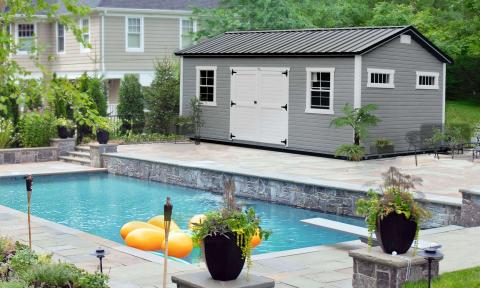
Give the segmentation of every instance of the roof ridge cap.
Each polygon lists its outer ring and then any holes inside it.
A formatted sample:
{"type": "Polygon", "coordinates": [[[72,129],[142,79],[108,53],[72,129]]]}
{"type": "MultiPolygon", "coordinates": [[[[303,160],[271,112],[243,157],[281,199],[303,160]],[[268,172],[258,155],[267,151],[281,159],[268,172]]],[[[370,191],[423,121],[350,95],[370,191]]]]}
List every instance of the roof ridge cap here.
{"type": "Polygon", "coordinates": [[[349,30],[384,29],[402,29],[412,27],[412,25],[404,25],[402,26],[368,26],[346,27],[342,27],[320,28],[315,28],[293,29],[281,29],[259,30],[244,30],[228,31],[224,34],[230,34],[263,33],[270,33],[293,32],[305,32],[326,31],[345,30],[349,30]]]}

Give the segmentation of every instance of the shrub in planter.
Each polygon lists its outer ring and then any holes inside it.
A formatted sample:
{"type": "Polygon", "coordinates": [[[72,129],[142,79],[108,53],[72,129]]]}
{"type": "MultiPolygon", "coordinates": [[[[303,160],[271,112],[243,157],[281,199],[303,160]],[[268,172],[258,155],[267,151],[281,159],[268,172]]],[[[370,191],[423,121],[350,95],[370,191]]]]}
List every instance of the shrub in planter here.
{"type": "Polygon", "coordinates": [[[226,182],[224,198],[224,207],[218,211],[213,211],[206,214],[206,217],[202,223],[194,225],[193,230],[193,242],[202,244],[207,267],[213,279],[223,281],[228,281],[236,279],[239,275],[246,261],[248,270],[251,266],[251,254],[252,248],[250,244],[253,236],[257,235],[262,239],[268,239],[271,232],[261,229],[259,219],[252,208],[246,211],[242,211],[236,206],[234,193],[235,187],[232,180],[226,182]]]}
{"type": "Polygon", "coordinates": [[[393,143],[392,141],[388,139],[383,138],[381,139],[377,139],[374,144],[375,148],[377,154],[385,154],[392,153],[394,152],[394,148],[393,143]]]}
{"type": "Polygon", "coordinates": [[[58,135],[61,139],[65,139],[72,136],[72,131],[74,131],[75,127],[74,122],[71,120],[64,118],[57,118],[55,122],[55,123],[57,127],[58,135]]]}
{"type": "Polygon", "coordinates": [[[23,147],[45,147],[50,145],[50,138],[56,137],[55,120],[52,114],[48,112],[41,113],[39,112],[30,112],[23,115],[20,120],[19,127],[19,132],[20,142],[23,147]]]}
{"type": "Polygon", "coordinates": [[[113,131],[112,123],[110,123],[109,119],[105,117],[99,117],[99,118],[95,124],[94,129],[94,133],[96,134],[97,140],[100,144],[107,144],[108,142],[110,133],[113,131]]]}
{"type": "Polygon", "coordinates": [[[336,157],[340,157],[339,156],[347,158],[349,160],[354,161],[358,161],[362,160],[365,154],[365,150],[364,147],[354,144],[344,144],[342,145],[336,149],[335,154],[336,157]]]}
{"type": "Polygon", "coordinates": [[[383,188],[383,192],[378,192],[371,189],[368,193],[368,199],[359,199],[356,203],[357,209],[357,214],[364,216],[368,227],[369,234],[369,245],[372,246],[372,236],[375,231],[377,240],[385,253],[391,254],[394,250],[397,254],[403,254],[407,252],[415,240],[415,246],[414,255],[416,251],[420,226],[420,222],[429,217],[429,213],[421,207],[415,201],[412,194],[409,190],[414,188],[416,184],[421,183],[421,179],[416,177],[400,173],[398,169],[390,167],[388,171],[383,174],[384,181],[383,188]]]}

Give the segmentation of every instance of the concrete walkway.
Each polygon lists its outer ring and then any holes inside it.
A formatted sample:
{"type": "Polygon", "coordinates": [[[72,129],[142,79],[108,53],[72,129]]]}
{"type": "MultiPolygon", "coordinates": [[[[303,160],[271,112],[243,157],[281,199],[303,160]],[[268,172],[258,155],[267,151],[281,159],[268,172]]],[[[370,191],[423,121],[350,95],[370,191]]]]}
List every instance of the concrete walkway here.
{"type": "Polygon", "coordinates": [[[315,183],[348,188],[349,186],[357,188],[376,187],[381,181],[381,174],[391,166],[399,168],[402,172],[421,177],[424,185],[416,187],[420,195],[460,198],[459,189],[480,186],[480,160],[472,161],[469,151],[453,160],[449,155],[441,155],[439,161],[431,155],[418,155],[419,166],[415,166],[414,156],[402,156],[391,158],[353,162],[329,158],[294,154],[208,143],[204,143],[200,145],[165,143],[161,144],[125,145],[119,146],[117,155],[139,159],[217,170],[289,180],[298,182],[315,183]]]}
{"type": "MultiPolygon", "coordinates": [[[[110,275],[111,287],[127,288],[146,287],[162,287],[163,258],[138,250],[39,218],[33,216],[33,242],[35,251],[42,253],[53,253],[55,259],[72,263],[90,271],[95,271],[99,261],[91,254],[99,245],[111,253],[105,258],[104,271],[110,275]]],[[[255,256],[251,273],[268,277],[275,279],[277,288],[305,287],[314,288],[326,287],[331,288],[342,288],[351,287],[352,275],[352,260],[348,255],[348,251],[366,247],[359,240],[332,245],[307,248],[259,255],[255,256]]],[[[441,243],[444,247],[445,259],[441,264],[441,272],[456,270],[480,265],[480,249],[471,249],[480,243],[480,227],[444,232],[441,227],[436,233],[421,238],[427,240],[441,243]]],[[[0,234],[27,244],[28,238],[26,214],[0,205],[0,234]]],[[[205,269],[203,264],[190,265],[169,260],[169,276],[201,269],[205,269]]],[[[175,287],[170,283],[169,287],[175,287]]]]}

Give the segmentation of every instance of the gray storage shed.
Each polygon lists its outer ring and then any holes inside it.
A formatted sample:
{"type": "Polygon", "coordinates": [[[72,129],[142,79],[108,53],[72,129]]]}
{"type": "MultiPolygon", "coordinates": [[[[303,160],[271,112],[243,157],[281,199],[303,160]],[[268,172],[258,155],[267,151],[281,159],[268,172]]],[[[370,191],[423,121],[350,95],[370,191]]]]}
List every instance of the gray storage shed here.
{"type": "Polygon", "coordinates": [[[204,139],[255,145],[326,154],[333,154],[338,145],[353,143],[353,133],[351,129],[330,127],[331,119],[343,115],[342,109],[347,102],[357,108],[372,102],[380,107],[374,112],[381,120],[379,126],[369,129],[369,138],[363,143],[368,153],[374,140],[381,138],[393,140],[395,153],[403,153],[413,149],[406,136],[411,131],[418,131],[426,124],[442,124],[445,120],[445,65],[453,61],[411,25],[398,27],[374,27],[227,32],[175,53],[181,57],[181,83],[180,114],[187,115],[191,112],[190,99],[197,96],[203,103],[203,125],[200,136],[204,139]]]}

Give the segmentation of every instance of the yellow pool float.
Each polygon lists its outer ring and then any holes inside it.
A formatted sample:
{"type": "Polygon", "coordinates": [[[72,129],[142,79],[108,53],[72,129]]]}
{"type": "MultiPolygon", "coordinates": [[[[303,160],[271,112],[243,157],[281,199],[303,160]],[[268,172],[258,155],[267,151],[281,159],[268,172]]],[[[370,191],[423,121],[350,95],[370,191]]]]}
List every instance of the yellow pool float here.
{"type": "Polygon", "coordinates": [[[129,233],[137,229],[142,228],[159,229],[158,227],[148,223],[141,221],[132,221],[125,224],[121,227],[120,234],[123,239],[125,239],[129,233]]]}
{"type": "MultiPolygon", "coordinates": [[[[168,245],[168,256],[172,256],[178,258],[182,258],[186,257],[190,254],[193,249],[193,244],[192,240],[190,236],[182,232],[178,231],[174,231],[169,234],[168,245]]],[[[161,250],[165,251],[165,242],[163,239],[161,247],[161,250]]]]}
{"type": "Polygon", "coordinates": [[[200,224],[206,219],[206,215],[202,214],[195,214],[190,220],[188,224],[189,229],[191,230],[193,229],[195,224],[200,224]]]}
{"type": "MultiPolygon", "coordinates": [[[[163,215],[159,215],[154,217],[149,220],[148,221],[149,224],[156,226],[162,229],[164,229],[164,217],[163,215]]],[[[181,230],[179,226],[172,220],[170,226],[170,231],[179,231],[181,230]]]]}
{"type": "Polygon", "coordinates": [[[140,228],[132,231],[126,236],[125,241],[128,246],[136,248],[141,250],[148,251],[156,251],[161,250],[165,239],[165,234],[163,230],[156,228],[140,228]]]}
{"type": "Polygon", "coordinates": [[[253,248],[254,248],[261,244],[262,240],[259,235],[259,231],[257,228],[257,233],[252,237],[250,245],[252,249],[253,248]]]}

